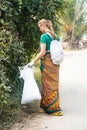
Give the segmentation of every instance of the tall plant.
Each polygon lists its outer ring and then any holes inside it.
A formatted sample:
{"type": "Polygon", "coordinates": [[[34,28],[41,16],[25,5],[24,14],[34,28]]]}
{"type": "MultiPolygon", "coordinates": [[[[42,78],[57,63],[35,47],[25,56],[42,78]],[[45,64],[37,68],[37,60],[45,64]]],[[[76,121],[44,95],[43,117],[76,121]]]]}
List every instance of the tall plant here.
{"type": "Polygon", "coordinates": [[[70,8],[66,9],[66,10],[63,16],[60,17],[59,22],[63,23],[62,24],[62,28],[61,30],[63,29],[67,35],[68,42],[70,43],[70,47],[72,48],[72,45],[75,44],[76,40],[81,38],[81,37],[85,32],[86,34],[86,31],[87,21],[85,20],[87,11],[86,9],[87,7],[86,1],[87,2],[86,0],[71,0],[70,8]]]}

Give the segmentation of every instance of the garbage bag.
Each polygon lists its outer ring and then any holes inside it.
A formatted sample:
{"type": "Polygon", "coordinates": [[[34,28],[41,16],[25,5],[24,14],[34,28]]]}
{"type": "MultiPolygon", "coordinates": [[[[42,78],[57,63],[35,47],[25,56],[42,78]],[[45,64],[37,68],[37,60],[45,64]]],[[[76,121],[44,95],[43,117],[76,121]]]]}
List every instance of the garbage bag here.
{"type": "Polygon", "coordinates": [[[40,100],[41,99],[41,95],[40,94],[39,89],[35,80],[34,75],[33,67],[29,68],[30,67],[24,67],[23,70],[20,70],[20,78],[23,78],[24,82],[23,91],[22,95],[21,104],[26,104],[31,102],[35,100],[40,100]]]}

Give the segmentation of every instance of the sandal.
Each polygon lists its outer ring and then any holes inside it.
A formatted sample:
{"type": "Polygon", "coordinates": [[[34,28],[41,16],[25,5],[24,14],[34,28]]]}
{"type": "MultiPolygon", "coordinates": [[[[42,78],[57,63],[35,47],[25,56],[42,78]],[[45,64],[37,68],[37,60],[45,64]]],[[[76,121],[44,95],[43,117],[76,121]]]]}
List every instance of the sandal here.
{"type": "Polygon", "coordinates": [[[63,114],[63,112],[61,111],[57,112],[56,112],[51,115],[55,116],[62,116],[63,114]]]}

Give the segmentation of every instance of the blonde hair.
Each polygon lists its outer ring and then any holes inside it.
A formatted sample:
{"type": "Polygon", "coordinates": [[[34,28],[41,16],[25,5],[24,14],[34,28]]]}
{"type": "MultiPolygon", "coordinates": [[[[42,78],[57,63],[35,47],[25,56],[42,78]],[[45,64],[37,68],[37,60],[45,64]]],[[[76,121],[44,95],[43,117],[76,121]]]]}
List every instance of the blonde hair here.
{"type": "Polygon", "coordinates": [[[50,33],[54,34],[54,31],[52,23],[50,20],[42,19],[38,22],[38,25],[41,24],[41,23],[46,25],[50,32],[50,33]]]}

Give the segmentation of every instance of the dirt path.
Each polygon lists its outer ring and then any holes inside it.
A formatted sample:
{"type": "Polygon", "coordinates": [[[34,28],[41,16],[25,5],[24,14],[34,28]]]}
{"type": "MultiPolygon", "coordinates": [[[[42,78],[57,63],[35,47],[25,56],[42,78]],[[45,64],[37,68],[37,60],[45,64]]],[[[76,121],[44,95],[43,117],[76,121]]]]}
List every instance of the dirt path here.
{"type": "Polygon", "coordinates": [[[82,50],[78,51],[73,51],[65,52],[65,57],[64,61],[61,65],[60,74],[60,89],[61,105],[64,115],[60,117],[56,117],[43,113],[35,113],[31,115],[27,115],[21,123],[18,123],[13,126],[10,130],[87,130],[87,50],[82,50]]]}

